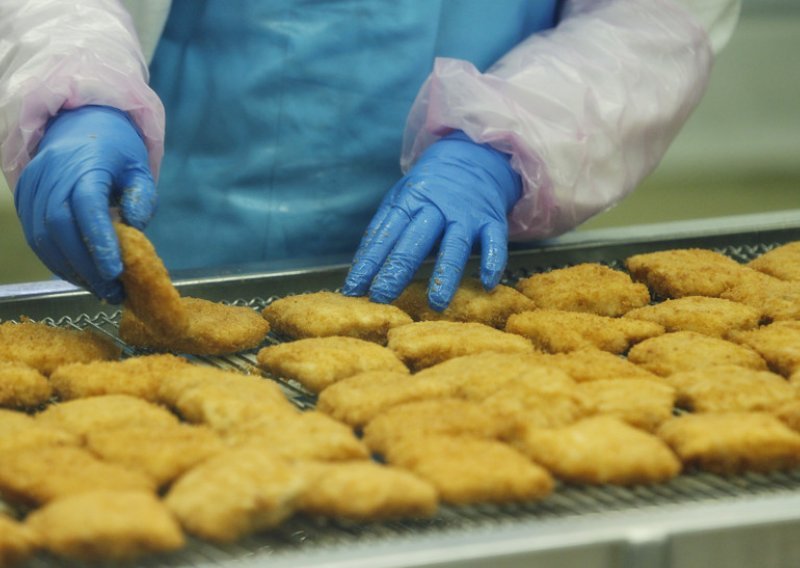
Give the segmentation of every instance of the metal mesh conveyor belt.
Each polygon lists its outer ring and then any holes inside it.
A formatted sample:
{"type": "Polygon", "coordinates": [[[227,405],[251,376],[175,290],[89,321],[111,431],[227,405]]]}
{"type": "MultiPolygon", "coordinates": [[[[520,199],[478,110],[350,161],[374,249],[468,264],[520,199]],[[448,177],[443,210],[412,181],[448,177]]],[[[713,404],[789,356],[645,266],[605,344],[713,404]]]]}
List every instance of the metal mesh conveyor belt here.
{"type": "MultiPolygon", "coordinates": [[[[705,507],[733,504],[774,507],[775,503],[800,501],[800,471],[722,477],[700,472],[688,472],[663,485],[629,487],[559,485],[554,494],[543,501],[502,506],[442,507],[434,519],[371,523],[350,523],[327,519],[293,518],[276,529],[224,547],[194,540],[179,553],[144,560],[150,566],[227,565],[315,566],[559,566],[568,557],[582,558],[577,548],[593,551],[585,566],[676,566],[708,561],[708,551],[688,556],[660,532],[654,548],[650,541],[620,544],[620,535],[645,529],[659,511],[672,510],[690,520],[696,510],[699,518],[705,507]],[[536,538],[559,533],[567,535],[579,525],[569,544],[552,539],[536,544],[536,538]],[[626,530],[619,532],[598,530],[601,526],[616,527],[621,523],[626,530]],[[520,540],[514,529],[524,528],[531,538],[520,540]],[[454,551],[467,549],[473,548],[458,562],[454,551]],[[451,550],[436,553],[449,537],[451,550]],[[502,553],[491,543],[503,543],[502,553]]],[[[800,510],[794,515],[779,514],[773,519],[755,507],[749,527],[746,508],[738,520],[724,520],[725,512],[712,513],[711,530],[705,524],[702,534],[730,534],[738,540],[757,534],[757,526],[772,527],[776,535],[784,535],[783,526],[800,536],[800,510]],[[731,530],[741,524],[745,530],[731,530]]],[[[645,250],[625,250],[613,257],[583,259],[579,253],[553,257],[512,259],[505,281],[509,285],[528,274],[585,261],[599,261],[620,269],[625,256],[645,250]]],[[[119,311],[111,313],[45,316],[37,319],[63,327],[90,328],[118,340],[119,311]]],[[[706,246],[745,262],[789,239],[784,238],[751,244],[706,246]]],[[[197,363],[248,372],[255,370],[255,350],[226,357],[192,357],[197,363]]],[[[279,382],[289,397],[301,408],[312,408],[316,398],[297,383],[267,376],[279,382]]],[[[219,296],[214,299],[260,309],[276,298],[219,296]]],[[[762,566],[794,566],[783,562],[800,558],[800,544],[788,551],[781,539],[781,556],[774,562],[764,562],[762,566]]],[[[31,566],[49,566],[54,563],[51,557],[37,557],[31,566]]],[[[303,291],[334,287],[308,281],[303,291]]],[[[139,354],[121,343],[125,356],[139,354]]],[[[267,342],[280,342],[281,338],[270,335],[267,342]]],[[[718,556],[726,558],[726,551],[719,549],[718,556]]],[[[652,248],[676,248],[685,244],[652,248]]],[[[688,529],[690,536],[700,529],[688,529]]]]}

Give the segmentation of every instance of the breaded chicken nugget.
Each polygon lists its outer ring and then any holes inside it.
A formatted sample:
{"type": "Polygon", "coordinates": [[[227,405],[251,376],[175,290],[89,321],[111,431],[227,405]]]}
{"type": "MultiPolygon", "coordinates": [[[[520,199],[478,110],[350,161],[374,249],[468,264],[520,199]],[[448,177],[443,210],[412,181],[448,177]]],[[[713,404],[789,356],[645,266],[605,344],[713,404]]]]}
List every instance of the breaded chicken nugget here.
{"type": "Polygon", "coordinates": [[[780,321],[754,330],[731,333],[730,340],[747,346],[758,352],[766,361],[770,368],[785,376],[789,376],[795,372],[800,371],[800,321],[780,321]]]}
{"type": "Polygon", "coordinates": [[[332,292],[321,291],[284,297],[273,302],[263,310],[262,314],[269,322],[275,332],[289,338],[305,338],[339,336],[352,337],[385,345],[388,330],[400,325],[411,323],[411,318],[398,307],[372,302],[367,297],[351,297],[332,292]]]}
{"type": "Polygon", "coordinates": [[[481,323],[499,329],[503,328],[508,317],[514,313],[535,309],[534,302],[513,288],[500,284],[490,291],[486,291],[480,281],[475,278],[464,278],[447,308],[441,312],[434,311],[428,304],[427,289],[427,281],[413,281],[397,299],[394,304],[410,315],[416,321],[448,321],[481,323]]]}
{"type": "Polygon", "coordinates": [[[680,331],[692,331],[716,337],[723,337],[733,330],[753,329],[758,326],[760,318],[759,311],[745,305],[725,299],[699,296],[688,296],[680,298],[667,300],[661,303],[632,310],[623,317],[657,323],[663,326],[667,332],[680,331]]]}
{"type": "Polygon", "coordinates": [[[155,487],[154,481],[138,471],[131,471],[119,466],[103,462],[84,449],[67,446],[49,446],[4,453],[0,462],[0,492],[4,497],[16,502],[33,505],[40,505],[66,496],[100,489],[153,491],[155,487]]]}
{"type": "Polygon", "coordinates": [[[800,399],[795,398],[784,403],[771,411],[774,415],[790,428],[795,431],[800,432],[800,399]]]}
{"type": "Polygon", "coordinates": [[[101,361],[86,363],[75,363],[59,367],[50,375],[50,382],[61,400],[67,400],[113,394],[124,394],[144,399],[153,402],[158,402],[158,390],[162,381],[190,365],[185,359],[167,354],[134,357],[119,361],[101,361]]]}
{"type": "Polygon", "coordinates": [[[384,455],[390,447],[402,439],[422,439],[434,434],[465,435],[481,438],[499,438],[507,435],[513,426],[512,420],[494,415],[480,403],[458,399],[446,398],[440,399],[412,402],[392,407],[369,422],[363,430],[363,440],[372,451],[384,455]]]}
{"type": "Polygon", "coordinates": [[[748,263],[746,266],[782,280],[793,281],[800,281],[800,241],[795,241],[775,248],[765,253],[748,263]]]}
{"type": "Polygon", "coordinates": [[[36,415],[36,420],[41,424],[66,430],[84,439],[89,433],[104,430],[110,430],[134,426],[144,426],[158,429],[177,425],[178,418],[164,408],[128,395],[107,395],[74,400],[50,406],[36,415]]]}
{"type": "Polygon", "coordinates": [[[800,281],[784,281],[752,270],[752,273],[734,283],[731,287],[721,294],[721,297],[747,305],[759,311],[762,317],[771,320],[800,320],[800,281]]]}
{"type": "Polygon", "coordinates": [[[417,371],[456,357],[486,352],[511,353],[533,353],[534,349],[530,342],[525,339],[479,323],[472,323],[441,321],[418,322],[391,330],[388,335],[388,347],[396,353],[412,370],[417,371]]]}
{"type": "Polygon", "coordinates": [[[36,533],[26,526],[5,515],[0,514],[0,566],[4,567],[10,567],[24,562],[31,556],[39,544],[36,533]]]}
{"type": "Polygon", "coordinates": [[[614,353],[622,353],[635,343],[664,333],[664,328],[656,323],[619,318],[611,318],[588,313],[571,312],[558,310],[538,310],[512,315],[508,320],[506,327],[507,332],[523,336],[528,339],[538,348],[550,352],[567,352],[580,349],[595,348],[614,353]]]}
{"type": "Polygon", "coordinates": [[[262,348],[257,355],[258,366],[275,376],[296,380],[312,392],[319,392],[338,381],[362,372],[370,371],[409,372],[395,353],[391,350],[371,342],[350,337],[324,337],[304,339],[262,348]]]}
{"type": "Polygon", "coordinates": [[[145,554],[178,550],[185,544],[183,535],[178,524],[163,504],[151,493],[136,491],[127,491],[97,490],[69,496],[50,503],[30,515],[27,524],[39,536],[44,549],[62,557],[87,561],[129,561],[145,554]]]}
{"type": "Polygon", "coordinates": [[[260,419],[233,429],[225,435],[225,443],[232,447],[256,446],[287,459],[307,459],[325,461],[364,459],[369,458],[369,451],[364,443],[356,437],[350,427],[319,412],[309,411],[297,415],[287,416],[275,416],[265,415],[260,419]]]}
{"type": "Polygon", "coordinates": [[[559,369],[565,372],[576,382],[585,382],[599,380],[640,379],[661,381],[660,377],[636,365],[617,355],[594,348],[586,348],[565,353],[547,354],[542,357],[541,364],[559,369]]]}
{"type": "Polygon", "coordinates": [[[672,374],[665,381],[677,390],[677,402],[679,406],[698,412],[766,411],[774,409],[797,396],[796,389],[781,376],[770,372],[750,369],[734,365],[723,365],[672,374]]]}
{"type": "Polygon", "coordinates": [[[601,380],[583,383],[578,386],[578,392],[582,396],[589,415],[610,415],[620,419],[634,427],[651,432],[655,431],[660,424],[671,417],[676,397],[675,389],[670,385],[651,380],[631,379],[626,381],[612,380],[601,380]]]}
{"type": "Polygon", "coordinates": [[[409,402],[447,397],[453,394],[455,386],[443,381],[429,380],[404,373],[377,371],[371,371],[352,376],[333,384],[321,392],[317,400],[316,409],[353,427],[361,427],[379,414],[394,406],[409,402]]]}
{"type": "Polygon", "coordinates": [[[719,474],[733,474],[748,471],[766,472],[800,466],[800,434],[792,430],[772,414],[752,412],[732,412],[685,415],[670,419],[659,428],[658,435],[670,445],[686,466],[694,466],[719,474]]]}
{"type": "Polygon", "coordinates": [[[82,442],[79,437],[64,430],[39,423],[32,416],[19,412],[8,410],[0,409],[0,453],[12,451],[18,451],[30,448],[34,449],[38,447],[68,445],[78,445],[82,442]]]}
{"type": "Polygon", "coordinates": [[[226,450],[191,470],[175,482],[165,498],[165,503],[177,518],[186,531],[202,538],[221,543],[232,542],[248,534],[276,526],[295,511],[297,502],[306,489],[306,481],[298,469],[285,460],[258,448],[249,447],[226,450]]]}
{"type": "MultiPolygon", "coordinates": [[[[261,377],[249,375],[216,367],[201,365],[191,365],[180,368],[180,372],[163,376],[159,385],[157,400],[163,404],[174,408],[179,398],[190,389],[199,386],[226,383],[230,380],[235,381],[241,380],[246,382],[263,381],[261,377]]],[[[270,386],[262,388],[270,389],[270,386]]]]}
{"type": "Polygon", "coordinates": [[[572,425],[556,429],[531,429],[517,443],[517,447],[527,456],[547,469],[556,476],[567,481],[579,483],[627,485],[664,482],[679,474],[681,463],[666,444],[657,437],[635,428],[613,416],[597,416],[582,420],[572,425]]]}
{"type": "Polygon", "coordinates": [[[402,469],[380,465],[370,460],[338,463],[304,462],[299,465],[302,476],[306,478],[309,486],[300,498],[299,510],[313,515],[367,521],[397,518],[425,518],[435,514],[438,502],[438,495],[433,485],[402,469]]]}
{"type": "Polygon", "coordinates": [[[453,358],[425,369],[413,376],[418,379],[432,383],[449,385],[453,397],[482,401],[508,383],[523,380],[529,380],[541,383],[543,388],[568,388],[574,386],[575,382],[558,369],[547,368],[543,363],[546,355],[538,353],[506,353],[485,352],[453,358]]]}
{"type": "Polygon", "coordinates": [[[184,335],[189,325],[189,315],[186,307],[181,301],[179,293],[173,285],[167,271],[148,238],[136,228],[118,222],[113,224],[119,241],[123,265],[121,279],[125,292],[125,311],[130,310],[151,332],[162,337],[178,337],[184,335]]]}
{"type": "Polygon", "coordinates": [[[50,382],[38,370],[23,363],[17,362],[0,360],[0,407],[19,408],[31,408],[42,404],[48,401],[52,394],[52,388],[50,382]]]}
{"type": "Polygon", "coordinates": [[[668,250],[634,255],[626,259],[625,264],[634,279],[644,283],[658,296],[666,298],[678,298],[688,296],[705,296],[718,297],[727,289],[741,278],[743,273],[752,271],[729,257],[711,250],[695,248],[668,250]]]}
{"type": "Polygon", "coordinates": [[[169,351],[197,355],[220,355],[252,349],[260,345],[270,330],[269,323],[250,307],[229,305],[191,297],[184,297],[179,300],[185,306],[188,316],[188,327],[181,335],[165,335],[154,331],[142,322],[133,312],[123,310],[119,328],[120,338],[130,345],[161,351],[169,351]]]}
{"type": "Polygon", "coordinates": [[[174,426],[156,429],[148,426],[134,426],[125,428],[90,432],[86,438],[86,445],[89,450],[106,462],[117,464],[129,470],[140,471],[154,480],[159,487],[163,487],[199,463],[223,450],[225,446],[220,438],[211,430],[204,427],[181,424],[174,426]]]}
{"type": "Polygon", "coordinates": [[[91,331],[66,329],[29,321],[19,323],[7,322],[0,324],[0,360],[24,363],[45,375],[49,375],[58,366],[71,363],[118,359],[121,351],[113,342],[91,331]]]}
{"type": "Polygon", "coordinates": [[[628,274],[597,263],[585,263],[569,267],[532,275],[519,281],[516,286],[519,291],[533,300],[539,308],[568,311],[593,313],[601,316],[618,317],[632,309],[647,305],[650,301],[650,292],[644,284],[634,283],[628,274]]]}
{"type": "Polygon", "coordinates": [[[391,446],[387,459],[390,464],[406,469],[433,484],[443,502],[458,505],[480,503],[505,503],[540,499],[550,494],[554,485],[553,479],[547,471],[529,460],[513,448],[498,441],[465,436],[432,435],[420,438],[407,438],[391,446]]]}
{"type": "Polygon", "coordinates": [[[750,348],[721,339],[689,331],[683,331],[666,334],[646,340],[633,347],[628,354],[628,360],[660,376],[667,376],[674,373],[708,367],[730,364],[737,365],[757,370],[766,370],[766,364],[759,354],[750,348]]]}

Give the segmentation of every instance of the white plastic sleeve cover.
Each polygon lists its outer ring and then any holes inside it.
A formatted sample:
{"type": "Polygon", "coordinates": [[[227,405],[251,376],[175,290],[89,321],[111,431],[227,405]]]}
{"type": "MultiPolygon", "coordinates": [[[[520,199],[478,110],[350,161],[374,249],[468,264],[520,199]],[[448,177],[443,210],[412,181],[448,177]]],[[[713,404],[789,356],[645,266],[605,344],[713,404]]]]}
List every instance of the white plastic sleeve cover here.
{"type": "Polygon", "coordinates": [[[426,147],[451,130],[460,128],[474,140],[511,154],[511,165],[523,178],[523,195],[509,216],[511,240],[526,240],[555,236],[569,230],[619,201],[653,170],[706,89],[713,56],[708,34],[686,8],[668,0],[576,0],[566,2],[560,23],[553,29],[530,36],[483,74],[467,61],[443,58],[437,59],[409,114],[404,139],[401,165],[406,172],[426,147]]]}
{"type": "Polygon", "coordinates": [[[128,112],[141,131],[148,150],[151,170],[156,180],[164,149],[164,109],[160,100],[147,84],[148,70],[130,16],[118,1],[111,0],[0,0],[0,164],[10,188],[14,188],[22,170],[30,160],[44,131],[47,121],[61,110],[94,104],[111,106],[128,112]]]}

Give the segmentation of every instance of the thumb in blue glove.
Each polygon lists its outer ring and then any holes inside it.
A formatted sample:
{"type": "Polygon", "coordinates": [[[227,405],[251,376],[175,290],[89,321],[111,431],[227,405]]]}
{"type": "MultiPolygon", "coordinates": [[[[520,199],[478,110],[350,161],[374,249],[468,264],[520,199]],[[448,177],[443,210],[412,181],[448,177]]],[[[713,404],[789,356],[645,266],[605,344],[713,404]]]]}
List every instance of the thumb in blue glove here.
{"type": "Polygon", "coordinates": [[[464,132],[457,131],[441,139],[429,147],[410,171],[386,195],[366,231],[342,290],[345,295],[358,296],[368,294],[373,301],[384,303],[392,302],[409,283],[427,255],[441,238],[438,256],[428,290],[429,305],[435,310],[442,311],[448,306],[459,285],[474,242],[480,240],[482,252],[481,281],[486,290],[491,290],[500,282],[507,260],[508,214],[521,195],[521,177],[511,168],[509,156],[486,145],[474,143],[464,132]]]}
{"type": "Polygon", "coordinates": [[[156,199],[155,184],[149,168],[147,151],[139,132],[126,113],[113,108],[101,106],[85,106],[74,110],[62,111],[50,121],[34,157],[23,171],[15,190],[15,204],[28,244],[48,268],[63,279],[87,288],[100,298],[112,303],[120,303],[125,296],[119,278],[123,268],[118,242],[113,228],[110,207],[118,206],[122,220],[142,230],[155,211],[156,199]]]}

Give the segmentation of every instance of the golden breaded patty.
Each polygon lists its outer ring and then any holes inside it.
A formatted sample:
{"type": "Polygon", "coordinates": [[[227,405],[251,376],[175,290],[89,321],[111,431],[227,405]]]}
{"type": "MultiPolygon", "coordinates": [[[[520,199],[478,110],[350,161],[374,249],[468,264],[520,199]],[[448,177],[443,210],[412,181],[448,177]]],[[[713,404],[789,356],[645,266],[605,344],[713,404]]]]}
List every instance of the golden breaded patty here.
{"type": "Polygon", "coordinates": [[[678,396],[677,401],[679,406],[699,413],[708,412],[770,411],[797,396],[796,389],[781,376],[767,371],[756,370],[733,365],[722,365],[673,374],[665,378],[666,382],[675,388],[678,396]]]}
{"type": "MultiPolygon", "coordinates": [[[[203,365],[190,365],[185,367],[181,367],[180,372],[165,375],[159,383],[158,395],[158,401],[170,407],[175,407],[178,400],[185,392],[197,386],[227,383],[229,380],[236,381],[240,380],[250,383],[264,380],[260,377],[215,367],[203,365]]],[[[269,385],[263,389],[270,389],[269,385]]]]}
{"type": "Polygon", "coordinates": [[[543,466],[557,477],[574,483],[628,485],[664,482],[678,475],[681,469],[681,463],[666,444],[655,436],[631,426],[618,418],[611,416],[597,416],[584,419],[572,425],[556,429],[530,429],[526,436],[517,441],[517,447],[528,457],[543,466]]]}
{"type": "Polygon", "coordinates": [[[262,314],[269,322],[275,332],[286,337],[295,339],[302,338],[339,336],[352,337],[385,345],[388,330],[400,325],[411,323],[411,318],[404,312],[395,306],[375,303],[364,297],[351,297],[327,291],[292,295],[274,301],[263,310],[262,314]]]}
{"type": "Polygon", "coordinates": [[[0,407],[17,408],[31,408],[42,404],[48,401],[52,394],[52,387],[47,378],[34,368],[20,362],[6,361],[0,360],[0,407]]]}
{"type": "Polygon", "coordinates": [[[680,331],[691,331],[717,337],[724,337],[731,331],[757,328],[760,320],[760,313],[752,307],[725,299],[699,296],[688,296],[676,299],[669,299],[661,303],[632,310],[623,317],[661,324],[667,332],[680,331]]]}
{"type": "Polygon", "coordinates": [[[447,321],[480,323],[502,330],[508,317],[514,313],[535,309],[534,302],[513,288],[500,284],[490,291],[485,290],[480,280],[473,278],[464,278],[447,308],[441,312],[432,309],[428,304],[427,289],[427,281],[415,281],[408,285],[393,304],[407,313],[416,321],[447,321]]]}
{"type": "Polygon", "coordinates": [[[634,279],[644,283],[658,296],[666,298],[678,298],[688,296],[703,296],[718,297],[727,289],[742,277],[743,272],[751,271],[729,257],[711,250],[694,248],[661,251],[634,255],[626,259],[625,264],[634,279]]]}
{"type": "Polygon", "coordinates": [[[100,430],[89,433],[86,438],[86,447],[93,453],[106,462],[117,464],[129,470],[140,471],[154,480],[159,487],[163,487],[199,463],[223,450],[224,445],[221,439],[212,431],[204,427],[181,424],[174,426],[156,429],[148,426],[138,426],[109,430],[100,430]]]}
{"type": "Polygon", "coordinates": [[[595,348],[613,353],[622,353],[635,343],[664,333],[664,328],[656,323],[619,318],[612,318],[595,314],[554,310],[537,310],[513,315],[508,320],[506,327],[507,332],[523,336],[528,339],[538,348],[552,353],[573,351],[580,349],[595,348]]]}
{"type": "Polygon", "coordinates": [[[146,554],[179,550],[185,543],[183,535],[178,524],[166,507],[151,492],[99,490],[64,497],[32,513],[26,523],[40,538],[42,547],[52,553],[65,558],[88,561],[129,561],[146,554]]]}
{"type": "Polygon", "coordinates": [[[59,367],[50,375],[50,381],[56,393],[62,401],[95,396],[117,394],[129,395],[157,403],[159,386],[165,378],[177,373],[190,364],[185,359],[168,354],[133,357],[119,361],[101,361],[86,363],[75,363],[59,367]]]}
{"type": "Polygon", "coordinates": [[[14,520],[6,515],[0,514],[0,566],[5,567],[11,567],[22,563],[28,559],[39,545],[39,540],[35,532],[25,525],[14,520]]]}
{"type": "Polygon", "coordinates": [[[131,311],[123,310],[119,328],[120,338],[130,345],[161,351],[169,351],[197,355],[220,355],[253,349],[260,345],[270,330],[270,324],[255,311],[249,307],[229,305],[191,297],[184,297],[179,299],[185,308],[188,315],[188,326],[182,334],[168,335],[159,333],[150,328],[131,311]]]}
{"type": "Polygon", "coordinates": [[[319,392],[338,381],[362,372],[371,371],[408,372],[407,368],[392,350],[368,341],[350,337],[324,337],[303,339],[262,348],[257,355],[258,366],[275,376],[296,380],[312,392],[319,392]]]}
{"type": "Polygon", "coordinates": [[[189,314],[186,307],[181,301],[179,293],[173,285],[165,266],[147,237],[136,228],[117,222],[114,226],[121,250],[123,269],[121,279],[125,292],[124,311],[130,310],[152,333],[164,337],[176,337],[184,335],[189,325],[189,314]]]}
{"type": "Polygon", "coordinates": [[[784,281],[755,271],[750,275],[741,279],[720,295],[721,297],[747,305],[759,311],[762,317],[771,320],[800,320],[800,281],[784,281]]]}
{"type": "Polygon", "coordinates": [[[682,331],[666,334],[646,340],[631,348],[628,354],[628,360],[660,376],[667,376],[674,373],[721,365],[732,364],[758,370],[766,370],[766,364],[759,354],[752,349],[721,339],[689,331],[682,331]]]}
{"type": "Polygon", "coordinates": [[[145,426],[157,429],[177,425],[178,418],[162,407],[128,395],[105,395],[70,401],[51,405],[36,415],[36,420],[41,424],[62,429],[84,438],[90,433],[102,430],[109,430],[133,426],[145,426]]]}
{"type": "Polygon", "coordinates": [[[316,409],[353,427],[361,427],[378,415],[394,406],[409,402],[447,397],[453,394],[455,386],[443,381],[429,380],[405,373],[376,371],[370,371],[349,377],[331,385],[321,392],[317,400],[316,409]]]}
{"type": "Polygon", "coordinates": [[[530,342],[525,339],[479,323],[472,323],[441,321],[429,321],[415,323],[392,329],[388,335],[388,347],[392,350],[414,371],[420,370],[453,358],[485,352],[512,353],[532,353],[534,349],[530,342]]]}
{"type": "Polygon", "coordinates": [[[485,352],[472,355],[453,358],[425,369],[413,376],[418,379],[433,383],[449,385],[452,396],[479,401],[483,400],[508,383],[526,379],[542,383],[543,387],[565,388],[574,386],[574,381],[559,370],[547,368],[543,363],[546,355],[538,353],[506,353],[485,352]]]}
{"type": "Polygon", "coordinates": [[[800,432],[800,399],[795,398],[784,403],[771,411],[774,415],[790,428],[795,431],[800,432]]]}
{"type": "Polygon", "coordinates": [[[164,501],[187,532],[205,539],[222,543],[232,542],[251,533],[275,527],[295,511],[297,502],[306,489],[306,482],[299,470],[287,461],[260,449],[250,447],[227,450],[204,462],[184,475],[173,484],[164,501]]]}
{"type": "Polygon", "coordinates": [[[0,453],[18,451],[31,448],[66,445],[78,445],[82,442],[79,437],[67,431],[39,423],[32,416],[16,411],[0,409],[0,453]]]}
{"type": "Polygon", "coordinates": [[[759,271],[782,280],[793,281],[800,281],[800,241],[795,241],[775,248],[761,255],[747,264],[748,267],[759,271]]]}
{"type": "Polygon", "coordinates": [[[47,446],[4,453],[0,462],[0,491],[6,499],[25,504],[39,505],[71,495],[99,489],[153,491],[156,485],[149,477],[137,471],[132,471],[119,466],[103,462],[96,458],[88,451],[77,447],[63,446],[47,446]]]}
{"type": "Polygon", "coordinates": [[[438,492],[441,501],[457,505],[480,503],[506,503],[541,499],[552,492],[554,485],[553,479],[545,469],[535,464],[513,448],[498,441],[464,436],[433,435],[420,438],[408,438],[399,443],[393,444],[387,457],[390,464],[407,470],[433,484],[438,492]]]}
{"type": "Polygon", "coordinates": [[[44,375],[48,375],[59,366],[71,363],[118,359],[122,351],[113,342],[91,331],[60,328],[41,323],[25,321],[20,323],[6,322],[0,324],[0,360],[23,363],[36,369],[44,375]]]}
{"type": "Polygon", "coordinates": [[[658,435],[670,445],[686,466],[696,467],[719,474],[733,474],[748,471],[766,472],[800,466],[800,434],[792,430],[772,414],[753,412],[731,412],[686,415],[670,419],[659,428],[658,435]]]}
{"type": "Polygon", "coordinates": [[[585,263],[537,274],[521,280],[516,284],[517,289],[526,296],[532,299],[539,308],[556,310],[593,313],[602,316],[619,317],[632,309],[647,305],[650,301],[650,292],[644,284],[634,283],[628,274],[597,263],[585,263]]]}
{"type": "Polygon", "coordinates": [[[785,376],[789,376],[795,372],[800,371],[800,321],[780,321],[754,330],[738,332],[729,335],[732,341],[745,345],[755,350],[765,359],[769,366],[777,372],[785,376]]]}
{"type": "Polygon", "coordinates": [[[558,368],[566,373],[576,382],[585,382],[598,380],[647,379],[661,381],[660,377],[630,362],[624,358],[609,352],[594,348],[587,348],[564,353],[548,354],[544,356],[541,362],[545,366],[558,368]]]}
{"type": "Polygon", "coordinates": [[[451,398],[411,402],[393,407],[371,420],[363,430],[363,440],[372,451],[383,455],[401,439],[415,439],[420,440],[434,434],[465,435],[481,438],[499,438],[508,434],[514,424],[507,418],[495,416],[480,403],[451,398]]]}
{"type": "Polygon", "coordinates": [[[611,415],[637,428],[652,432],[664,421],[671,418],[676,396],[676,390],[670,385],[646,379],[631,379],[626,381],[612,380],[601,380],[583,383],[578,386],[578,391],[583,398],[589,415],[611,415]]]}
{"type": "Polygon", "coordinates": [[[289,416],[263,415],[261,419],[231,430],[224,437],[226,444],[232,447],[254,446],[288,459],[306,459],[326,461],[365,459],[369,457],[369,451],[364,443],[356,437],[350,427],[324,414],[314,411],[308,411],[300,414],[289,416]]]}
{"type": "Polygon", "coordinates": [[[299,500],[299,509],[312,515],[366,521],[371,521],[396,518],[423,518],[432,516],[437,511],[438,497],[436,489],[428,482],[404,470],[367,461],[354,461],[337,463],[305,462],[300,465],[301,475],[307,479],[308,487],[299,500]]]}

